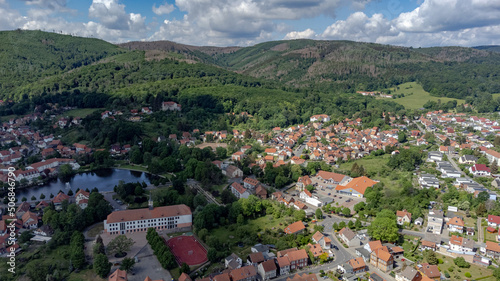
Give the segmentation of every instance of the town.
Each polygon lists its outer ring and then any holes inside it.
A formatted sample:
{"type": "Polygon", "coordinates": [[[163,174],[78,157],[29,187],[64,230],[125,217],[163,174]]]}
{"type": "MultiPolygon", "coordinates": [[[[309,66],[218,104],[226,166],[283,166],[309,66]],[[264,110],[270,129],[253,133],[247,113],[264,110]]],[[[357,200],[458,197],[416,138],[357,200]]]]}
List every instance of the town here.
{"type": "MultiPolygon", "coordinates": [[[[307,123],[284,128],[276,127],[268,132],[240,129],[201,132],[197,129],[164,135],[137,144],[123,143],[107,144],[107,149],[93,148],[87,143],[65,143],[55,134],[44,135],[29,126],[36,122],[49,123],[55,131],[84,126],[86,117],[66,117],[67,113],[78,109],[52,106],[43,113],[35,113],[3,123],[0,138],[1,180],[7,188],[10,167],[14,167],[15,180],[19,190],[36,188],[56,178],[71,177],[74,173],[106,168],[138,170],[156,175],[149,183],[120,183],[111,191],[101,192],[92,186],[80,186],[51,195],[18,199],[15,214],[2,213],[0,224],[0,253],[5,257],[8,253],[9,224],[15,222],[17,239],[15,250],[18,256],[46,245],[56,247],[69,243],[76,254],[71,253],[71,267],[79,270],[92,261],[96,274],[109,280],[160,280],[251,281],[258,280],[315,281],[322,279],[345,280],[459,280],[467,278],[490,280],[499,275],[500,239],[500,203],[496,200],[499,188],[500,142],[498,116],[480,117],[464,113],[428,112],[413,116],[402,116],[386,111],[379,118],[380,126],[365,128],[362,117],[333,120],[326,114],[311,115],[307,123]]],[[[93,112],[104,122],[147,122],[152,114],[183,114],[181,105],[172,101],[163,101],[157,113],[147,106],[127,111],[104,110],[93,112]]],[[[238,112],[226,117],[252,119],[248,112],[238,112]]],[[[5,196],[2,207],[8,202],[5,196]]]]}

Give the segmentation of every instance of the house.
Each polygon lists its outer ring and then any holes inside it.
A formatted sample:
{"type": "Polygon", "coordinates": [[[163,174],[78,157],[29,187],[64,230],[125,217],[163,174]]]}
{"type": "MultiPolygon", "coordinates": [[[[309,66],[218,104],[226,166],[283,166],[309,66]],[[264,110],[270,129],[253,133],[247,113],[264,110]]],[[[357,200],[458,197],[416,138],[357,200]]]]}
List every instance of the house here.
{"type": "Polygon", "coordinates": [[[162,111],[180,111],[181,109],[181,105],[176,103],[176,102],[169,101],[167,102],[162,102],[162,111]]]}
{"type": "Polygon", "coordinates": [[[459,158],[459,163],[462,164],[475,165],[478,160],[478,158],[474,156],[470,155],[464,155],[459,158]]]}
{"type": "Polygon", "coordinates": [[[362,257],[358,257],[350,260],[343,264],[338,265],[338,269],[344,273],[345,274],[356,274],[368,271],[368,267],[362,257]]]}
{"type": "Polygon", "coordinates": [[[284,229],[284,232],[287,234],[295,234],[302,233],[306,228],[302,221],[298,221],[291,224],[284,229]]]}
{"type": "Polygon", "coordinates": [[[422,275],[424,275],[432,280],[436,280],[436,281],[440,280],[441,275],[439,269],[437,265],[430,265],[427,263],[423,263],[419,265],[418,264],[418,269],[422,275]]]}
{"type": "Polygon", "coordinates": [[[49,225],[42,225],[42,226],[36,229],[33,233],[36,235],[38,235],[42,236],[49,237],[53,235],[54,231],[49,225]]]}
{"type": "Polygon", "coordinates": [[[277,262],[279,269],[279,275],[284,275],[289,273],[290,269],[290,262],[287,256],[282,256],[284,257],[277,257],[277,262]]]}
{"type": "Polygon", "coordinates": [[[225,170],[222,171],[223,174],[230,178],[242,177],[243,175],[243,171],[237,167],[233,165],[228,165],[225,170]]]}
{"type": "Polygon", "coordinates": [[[34,213],[30,211],[29,211],[24,214],[23,214],[22,218],[23,226],[24,228],[33,229],[37,228],[38,224],[38,216],[34,213]]]}
{"type": "Polygon", "coordinates": [[[365,176],[360,177],[356,178],[353,179],[345,185],[337,185],[335,189],[337,192],[343,194],[362,198],[363,197],[365,192],[368,187],[371,187],[377,183],[376,181],[372,180],[365,176]]]}
{"type": "Polygon", "coordinates": [[[375,240],[377,241],[371,241],[365,244],[363,247],[365,249],[370,253],[376,250],[377,249],[382,247],[382,244],[380,240],[375,240]]]}
{"type": "Polygon", "coordinates": [[[312,181],[308,175],[304,175],[306,176],[299,177],[297,182],[296,184],[296,188],[299,192],[300,191],[304,190],[307,185],[311,185],[312,183],[312,181]]]}
{"type": "Polygon", "coordinates": [[[317,231],[312,237],[312,241],[318,244],[324,249],[330,249],[331,247],[331,239],[322,234],[321,232],[317,231]]]}
{"type": "Polygon", "coordinates": [[[225,267],[230,269],[234,269],[239,268],[242,266],[242,259],[235,254],[236,253],[232,253],[231,255],[225,258],[225,267]]]}
{"type": "Polygon", "coordinates": [[[441,152],[437,151],[431,151],[427,153],[429,154],[428,155],[427,162],[433,162],[442,161],[443,155],[441,152]]]}
{"type": "Polygon", "coordinates": [[[15,214],[18,219],[22,218],[23,215],[30,210],[30,203],[26,202],[22,202],[18,207],[15,214]]]}
{"type": "Polygon", "coordinates": [[[266,199],[268,194],[267,195],[267,191],[260,183],[255,190],[255,195],[260,198],[262,199],[266,199]]]}
{"type": "Polygon", "coordinates": [[[449,242],[450,250],[460,252],[472,252],[474,249],[474,241],[471,239],[465,238],[458,236],[452,235],[449,242]]]}
{"type": "Polygon", "coordinates": [[[236,182],[233,182],[231,185],[231,191],[238,199],[243,198],[247,198],[251,195],[250,194],[246,188],[245,188],[240,184],[236,182]]]}
{"type": "Polygon", "coordinates": [[[396,274],[396,280],[399,281],[421,281],[422,276],[420,272],[414,268],[410,266],[407,266],[405,269],[400,272],[396,274]]]}
{"type": "Polygon", "coordinates": [[[252,190],[256,188],[259,183],[260,185],[260,182],[256,179],[248,177],[243,181],[243,183],[244,187],[248,189],[252,189],[252,190]]]}
{"type": "Polygon", "coordinates": [[[320,200],[319,200],[314,196],[312,194],[309,190],[305,189],[299,193],[299,198],[304,200],[307,203],[317,207],[321,207],[322,203],[320,200]]]}
{"type": "Polygon", "coordinates": [[[330,120],[330,116],[329,116],[325,114],[320,114],[318,115],[314,115],[310,117],[310,122],[329,122],[330,120]]]}
{"type": "Polygon", "coordinates": [[[244,157],[244,153],[240,151],[236,151],[238,152],[233,153],[231,157],[233,161],[241,161],[243,158],[244,157]]]}
{"type": "Polygon", "coordinates": [[[84,209],[87,207],[89,198],[90,197],[90,193],[82,189],[79,189],[75,195],[75,200],[76,204],[81,208],[84,209]]]}
{"type": "Polygon", "coordinates": [[[486,256],[491,257],[496,259],[500,257],[500,247],[499,243],[488,241],[486,241],[486,246],[483,248],[481,248],[481,252],[486,255],[486,256]]]}
{"type": "Polygon", "coordinates": [[[490,168],[489,168],[484,164],[475,164],[469,168],[470,173],[474,175],[475,176],[489,176],[491,175],[490,168]]]}
{"type": "Polygon", "coordinates": [[[437,246],[434,242],[426,240],[422,240],[421,243],[421,245],[419,246],[421,250],[430,250],[435,251],[437,250],[437,246]]]}
{"type": "MultiPolygon", "coordinates": [[[[227,272],[223,273],[217,275],[212,278],[213,281],[231,281],[231,277],[229,273],[227,273],[231,271],[225,271],[227,272]]],[[[209,277],[207,281],[209,281],[211,280],[209,277]]]]}
{"type": "Polygon", "coordinates": [[[398,225],[402,225],[405,223],[411,223],[411,213],[410,213],[405,210],[401,211],[397,211],[396,215],[397,217],[397,223],[398,225]]]}
{"type": "Polygon", "coordinates": [[[290,270],[300,269],[301,268],[305,267],[308,263],[308,255],[305,249],[302,249],[298,250],[295,248],[285,250],[281,251],[278,252],[277,257],[281,257],[286,256],[288,259],[290,263],[290,270]]]}
{"type": "Polygon", "coordinates": [[[430,211],[429,209],[428,220],[427,231],[431,232],[435,234],[441,234],[443,224],[444,220],[443,212],[438,210],[431,209],[430,211]]]}
{"type": "Polygon", "coordinates": [[[127,281],[127,272],[123,270],[117,269],[109,276],[108,281],[127,281]]]}
{"type": "Polygon", "coordinates": [[[277,268],[274,259],[273,259],[260,263],[258,266],[258,272],[262,279],[263,280],[268,280],[276,277],[277,275],[277,268]]]}
{"type": "Polygon", "coordinates": [[[420,217],[416,219],[414,223],[415,225],[422,226],[424,221],[423,222],[423,218],[420,217]]]}
{"type": "Polygon", "coordinates": [[[498,228],[500,225],[500,216],[490,215],[489,214],[487,218],[488,224],[488,226],[495,228],[498,228]]]}
{"type": "Polygon", "coordinates": [[[230,275],[232,281],[254,281],[258,279],[258,274],[255,266],[246,266],[239,268],[234,269],[230,271],[229,275],[230,275]]]}
{"type": "Polygon", "coordinates": [[[264,262],[265,259],[264,258],[263,253],[259,252],[255,253],[250,253],[247,259],[247,265],[251,265],[256,266],[261,263],[264,262]]]}
{"type": "Polygon", "coordinates": [[[457,217],[455,216],[448,221],[447,225],[450,232],[454,232],[463,233],[464,225],[464,224],[463,220],[459,217],[457,217]]]}
{"type": "Polygon", "coordinates": [[[361,243],[359,238],[357,238],[355,233],[350,229],[346,227],[345,227],[338,232],[339,237],[344,243],[350,247],[355,247],[360,245],[361,243]]]}
{"type": "Polygon", "coordinates": [[[392,270],[394,267],[394,259],[393,255],[389,253],[387,247],[381,247],[371,252],[370,259],[370,264],[371,264],[377,268],[385,272],[392,270]]]}
{"type": "Polygon", "coordinates": [[[302,274],[302,276],[297,273],[297,274],[294,275],[293,278],[287,278],[286,281],[318,281],[317,276],[316,274],[305,274],[307,273],[302,274]]]}
{"type": "Polygon", "coordinates": [[[310,253],[316,258],[317,258],[323,254],[323,250],[321,246],[322,245],[317,244],[313,244],[309,243],[307,246],[309,250],[310,253]]]}
{"type": "Polygon", "coordinates": [[[189,275],[183,272],[178,279],[178,281],[192,281],[192,280],[189,276],[189,275]]]}

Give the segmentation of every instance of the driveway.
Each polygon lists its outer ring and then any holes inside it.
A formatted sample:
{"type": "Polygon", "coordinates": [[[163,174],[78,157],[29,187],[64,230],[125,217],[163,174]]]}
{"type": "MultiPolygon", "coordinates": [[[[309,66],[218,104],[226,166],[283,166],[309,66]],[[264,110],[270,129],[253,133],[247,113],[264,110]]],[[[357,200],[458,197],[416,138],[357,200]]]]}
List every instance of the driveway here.
{"type": "Polygon", "coordinates": [[[136,256],[139,261],[135,265],[133,271],[134,275],[128,273],[128,281],[144,281],[148,275],[152,280],[163,280],[167,281],[172,280],[171,273],[167,270],[163,269],[157,259],[149,245],[144,246],[136,256]]]}

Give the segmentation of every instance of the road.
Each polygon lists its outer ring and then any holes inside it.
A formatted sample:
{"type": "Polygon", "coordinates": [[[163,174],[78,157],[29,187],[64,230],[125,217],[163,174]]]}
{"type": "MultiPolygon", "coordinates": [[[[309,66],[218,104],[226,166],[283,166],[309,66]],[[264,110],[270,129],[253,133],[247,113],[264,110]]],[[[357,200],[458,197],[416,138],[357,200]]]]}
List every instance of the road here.
{"type": "Polygon", "coordinates": [[[483,243],[484,237],[484,230],[481,224],[481,222],[483,218],[479,217],[477,219],[478,238],[478,243],[483,243]]]}
{"type": "MultiPolygon", "coordinates": [[[[405,234],[419,237],[423,238],[427,238],[426,237],[427,232],[412,231],[410,230],[403,229],[399,229],[399,231],[401,234],[405,234]]],[[[449,239],[450,238],[441,236],[441,241],[446,244],[449,242],[449,239]]]]}
{"type": "Polygon", "coordinates": [[[451,156],[452,155],[448,155],[448,160],[456,170],[460,172],[465,178],[470,179],[470,177],[462,171],[458,165],[457,165],[455,161],[451,156]]]}
{"type": "Polygon", "coordinates": [[[302,156],[302,153],[305,148],[305,144],[308,143],[311,137],[309,135],[304,142],[300,145],[296,147],[293,151],[293,152],[295,156],[299,156],[299,158],[301,154],[302,156]]]}

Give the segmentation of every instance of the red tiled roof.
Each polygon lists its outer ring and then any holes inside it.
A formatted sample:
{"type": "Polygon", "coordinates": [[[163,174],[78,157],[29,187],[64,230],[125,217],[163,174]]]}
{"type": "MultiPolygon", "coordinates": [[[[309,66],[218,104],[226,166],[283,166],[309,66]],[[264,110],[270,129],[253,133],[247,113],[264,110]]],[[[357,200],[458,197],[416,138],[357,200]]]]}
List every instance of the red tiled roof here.
{"type": "Polygon", "coordinates": [[[113,212],[107,216],[107,224],[112,223],[141,220],[167,217],[187,215],[192,215],[191,211],[189,207],[183,204],[179,205],[167,206],[157,207],[152,210],[147,209],[149,208],[139,209],[134,209],[118,211],[113,212]]]}
{"type": "Polygon", "coordinates": [[[284,229],[284,232],[287,234],[292,234],[296,233],[305,229],[305,226],[302,221],[298,221],[291,224],[284,229]]]}
{"type": "Polygon", "coordinates": [[[500,216],[490,215],[488,215],[488,221],[489,223],[493,223],[495,224],[500,225],[500,216]]]}
{"type": "Polygon", "coordinates": [[[341,190],[352,189],[364,195],[365,192],[367,188],[372,186],[376,184],[377,182],[372,180],[365,176],[360,177],[352,179],[346,186],[337,185],[336,190],[341,190]]]}

